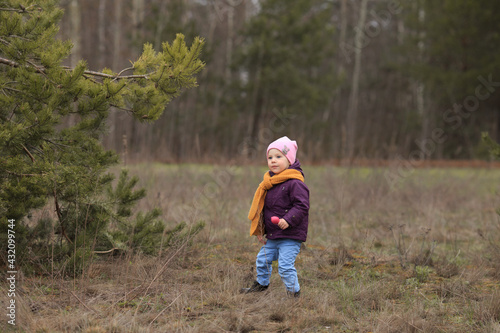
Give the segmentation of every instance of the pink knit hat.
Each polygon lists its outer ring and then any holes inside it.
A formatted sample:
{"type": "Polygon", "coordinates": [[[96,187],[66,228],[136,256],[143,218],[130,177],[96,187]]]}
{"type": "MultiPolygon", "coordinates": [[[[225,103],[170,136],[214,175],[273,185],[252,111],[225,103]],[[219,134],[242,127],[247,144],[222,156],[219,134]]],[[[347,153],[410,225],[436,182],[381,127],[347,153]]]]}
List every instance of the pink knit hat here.
{"type": "Polygon", "coordinates": [[[266,155],[266,157],[270,149],[277,149],[283,153],[287,158],[291,165],[295,162],[296,158],[296,154],[298,149],[297,142],[295,141],[290,140],[287,136],[285,136],[276,140],[269,145],[267,149],[266,155]]]}

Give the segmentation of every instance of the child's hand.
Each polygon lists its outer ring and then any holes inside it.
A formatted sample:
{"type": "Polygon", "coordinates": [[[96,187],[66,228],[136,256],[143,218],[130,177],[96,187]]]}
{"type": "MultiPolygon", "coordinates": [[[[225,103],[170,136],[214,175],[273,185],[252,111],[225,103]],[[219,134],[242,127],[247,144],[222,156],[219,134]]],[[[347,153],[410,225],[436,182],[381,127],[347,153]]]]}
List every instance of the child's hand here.
{"type": "Polygon", "coordinates": [[[266,240],[262,237],[264,236],[258,235],[257,237],[259,242],[263,244],[264,245],[266,244],[266,240]]]}
{"type": "Polygon", "coordinates": [[[283,219],[280,219],[278,225],[282,230],[283,230],[289,227],[289,225],[287,221],[283,219]]]}

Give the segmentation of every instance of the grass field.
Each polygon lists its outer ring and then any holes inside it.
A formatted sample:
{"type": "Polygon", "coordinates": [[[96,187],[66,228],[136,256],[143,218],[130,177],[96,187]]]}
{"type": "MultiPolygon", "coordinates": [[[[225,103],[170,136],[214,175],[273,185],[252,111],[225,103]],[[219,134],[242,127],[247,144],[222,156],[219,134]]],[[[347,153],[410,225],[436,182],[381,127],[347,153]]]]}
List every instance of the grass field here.
{"type": "MultiPolygon", "coordinates": [[[[417,169],[407,173],[391,188],[386,178],[386,168],[305,167],[306,180],[311,192],[310,222],[308,239],[296,260],[302,291],[301,299],[288,299],[276,269],[269,289],[264,293],[245,295],[239,293],[240,288],[250,285],[255,278],[255,257],[259,249],[255,237],[248,237],[249,223],[246,218],[252,196],[266,169],[257,167],[218,167],[202,165],[153,165],[131,165],[131,173],[139,176],[149,194],[139,209],[162,208],[168,228],[183,220],[191,224],[201,220],[206,222],[206,228],[188,243],[182,243],[165,251],[158,258],[124,254],[113,257],[104,254],[94,260],[81,277],[65,279],[52,275],[22,277],[18,285],[17,331],[26,332],[310,332],[500,332],[500,223],[496,210],[500,205],[500,169],[417,169]]],[[[0,331],[15,331],[2,320],[0,331]]]]}

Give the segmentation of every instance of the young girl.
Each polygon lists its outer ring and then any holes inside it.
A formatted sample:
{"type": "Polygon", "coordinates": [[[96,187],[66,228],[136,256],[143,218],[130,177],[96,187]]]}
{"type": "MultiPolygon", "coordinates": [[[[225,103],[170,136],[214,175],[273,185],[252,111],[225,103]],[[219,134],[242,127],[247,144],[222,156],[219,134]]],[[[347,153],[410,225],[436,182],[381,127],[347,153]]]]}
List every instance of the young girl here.
{"type": "Polygon", "coordinates": [[[297,148],[297,143],[285,136],[271,143],[267,149],[267,159],[269,171],[264,174],[264,178],[257,189],[249,213],[248,218],[252,221],[250,235],[255,235],[263,245],[257,256],[256,263],[257,279],[250,288],[243,288],[243,292],[257,292],[266,290],[270,282],[273,261],[278,260],[278,270],[282,280],[285,285],[288,295],[296,297],[300,296],[300,287],[297,276],[297,272],[294,265],[296,257],[299,253],[302,242],[306,241],[308,226],[309,196],[309,190],[304,181],[304,175],[299,162],[296,158],[297,148]],[[271,218],[276,216],[280,219],[273,223],[271,218]],[[266,234],[267,242],[262,236],[266,234]]]}

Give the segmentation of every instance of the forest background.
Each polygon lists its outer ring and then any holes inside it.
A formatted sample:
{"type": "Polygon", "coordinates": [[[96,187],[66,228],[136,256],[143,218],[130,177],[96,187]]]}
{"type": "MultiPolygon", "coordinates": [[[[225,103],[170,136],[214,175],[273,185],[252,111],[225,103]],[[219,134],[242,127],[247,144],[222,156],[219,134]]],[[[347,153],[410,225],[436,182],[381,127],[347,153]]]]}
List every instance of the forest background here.
{"type": "Polygon", "coordinates": [[[143,43],[150,42],[158,51],[163,41],[173,40],[178,32],[183,32],[189,45],[196,35],[205,38],[204,54],[200,57],[207,65],[198,78],[199,87],[188,91],[168,105],[166,111],[158,121],[146,124],[135,121],[124,112],[114,111],[109,118],[109,133],[102,139],[105,147],[124,154],[124,161],[198,162],[255,161],[264,145],[285,134],[300,142],[301,159],[311,163],[350,159],[395,159],[419,162],[425,159],[487,159],[489,155],[481,140],[481,132],[488,132],[495,141],[500,140],[500,94],[496,93],[500,85],[500,19],[500,3],[495,1],[365,0],[205,0],[92,0],[86,1],[69,0],[60,2],[65,11],[59,37],[73,40],[74,46],[68,65],[73,66],[81,59],[86,59],[89,69],[98,70],[106,67],[116,71],[126,66],[141,53],[143,43]]]}

